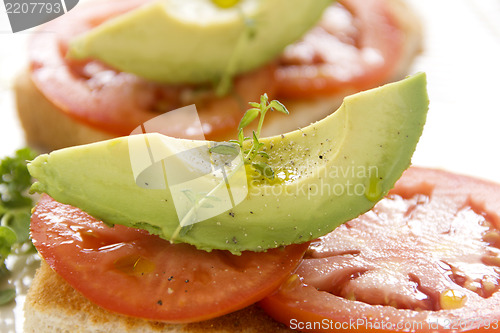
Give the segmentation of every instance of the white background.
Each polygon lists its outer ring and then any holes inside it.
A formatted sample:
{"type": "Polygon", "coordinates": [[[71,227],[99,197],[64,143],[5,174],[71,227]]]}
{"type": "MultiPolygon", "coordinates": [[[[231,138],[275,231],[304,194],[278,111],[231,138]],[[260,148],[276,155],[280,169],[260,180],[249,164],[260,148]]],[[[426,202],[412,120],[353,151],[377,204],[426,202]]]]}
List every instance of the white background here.
{"type": "MultiPolygon", "coordinates": [[[[427,123],[413,160],[413,164],[444,169],[492,180],[500,183],[500,0],[408,0],[421,15],[425,28],[425,48],[410,72],[425,71],[428,76],[428,86],[431,103],[427,123]]],[[[11,84],[13,76],[25,65],[25,40],[32,32],[11,33],[3,3],[0,6],[0,157],[24,145],[23,136],[16,117],[11,94],[11,84]]],[[[4,307],[0,312],[1,317],[0,328],[13,311],[4,307]]]]}

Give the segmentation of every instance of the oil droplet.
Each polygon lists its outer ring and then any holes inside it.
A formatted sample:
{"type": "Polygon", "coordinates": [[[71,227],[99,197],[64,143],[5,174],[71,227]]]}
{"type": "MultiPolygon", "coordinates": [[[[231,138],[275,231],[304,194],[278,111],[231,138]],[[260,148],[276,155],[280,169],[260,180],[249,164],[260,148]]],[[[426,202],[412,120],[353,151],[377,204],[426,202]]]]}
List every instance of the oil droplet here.
{"type": "Polygon", "coordinates": [[[292,183],[302,175],[299,172],[296,168],[286,167],[277,167],[273,166],[274,174],[275,175],[273,179],[270,179],[264,176],[254,168],[250,165],[245,165],[247,177],[250,185],[272,185],[270,186],[288,184],[292,183]]]}
{"type": "Polygon", "coordinates": [[[212,0],[213,3],[222,8],[229,8],[238,4],[240,0],[212,0]]]}
{"type": "Polygon", "coordinates": [[[155,269],[155,265],[153,262],[138,255],[130,255],[118,259],[113,263],[116,269],[125,273],[132,276],[140,276],[149,273],[153,272],[155,269]]]}
{"type": "Polygon", "coordinates": [[[369,183],[365,191],[365,197],[369,200],[375,202],[376,202],[382,197],[381,181],[376,174],[371,173],[370,176],[369,183]]]}
{"type": "Polygon", "coordinates": [[[461,291],[452,289],[448,289],[446,290],[440,294],[440,304],[442,309],[447,310],[456,309],[460,308],[464,306],[467,298],[465,294],[461,291]]]}
{"type": "Polygon", "coordinates": [[[295,181],[300,175],[296,169],[290,168],[279,168],[275,171],[276,176],[273,181],[268,181],[268,184],[273,185],[289,184],[295,181]]]}
{"type": "MultiPolygon", "coordinates": [[[[105,248],[105,247],[114,245],[113,241],[101,234],[99,234],[91,230],[79,230],[78,233],[81,243],[81,247],[85,250],[97,251],[105,248]]],[[[115,244],[118,246],[120,244],[115,244]]]]}
{"type": "Polygon", "coordinates": [[[345,299],[353,301],[356,301],[356,294],[355,296],[354,292],[350,291],[352,292],[347,293],[347,296],[346,294],[345,299]]]}
{"type": "Polygon", "coordinates": [[[300,277],[296,274],[293,274],[282,284],[279,290],[279,292],[286,294],[292,291],[301,285],[301,281],[300,277]]]}
{"type": "Polygon", "coordinates": [[[483,240],[491,245],[491,246],[500,247],[500,231],[496,230],[490,230],[483,236],[483,240]]]}

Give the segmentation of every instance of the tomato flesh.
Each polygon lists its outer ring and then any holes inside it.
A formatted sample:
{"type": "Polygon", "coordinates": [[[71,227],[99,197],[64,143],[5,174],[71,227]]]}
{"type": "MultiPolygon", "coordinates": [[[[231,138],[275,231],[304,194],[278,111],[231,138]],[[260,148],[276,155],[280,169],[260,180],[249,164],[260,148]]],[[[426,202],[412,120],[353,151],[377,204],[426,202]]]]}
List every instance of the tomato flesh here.
{"type": "Polygon", "coordinates": [[[342,0],[327,9],[320,23],[303,37],[302,40],[288,46],[280,59],[280,65],[276,72],[279,96],[295,98],[300,97],[305,98],[343,92],[354,92],[368,89],[387,81],[391,78],[397,63],[402,54],[404,38],[404,34],[398,22],[388,9],[388,0],[342,0]]]}
{"type": "Polygon", "coordinates": [[[422,332],[464,330],[493,330],[500,325],[500,185],[440,171],[411,168],[400,179],[388,197],[379,202],[371,211],[339,227],[334,231],[312,243],[296,272],[277,292],[263,300],[260,304],[271,316],[293,328],[299,328],[305,331],[320,332],[334,329],[361,332],[373,328],[383,331],[409,330],[422,332]]]}
{"type": "Polygon", "coordinates": [[[46,262],[73,287],[91,301],[108,310],[130,316],[175,323],[200,321],[216,317],[245,307],[256,302],[272,292],[287,278],[303,256],[308,244],[294,245],[261,253],[245,252],[239,257],[224,251],[204,252],[186,244],[172,244],[144,231],[118,225],[109,227],[76,208],[59,203],[44,194],[33,213],[31,228],[33,243],[46,262]]]}

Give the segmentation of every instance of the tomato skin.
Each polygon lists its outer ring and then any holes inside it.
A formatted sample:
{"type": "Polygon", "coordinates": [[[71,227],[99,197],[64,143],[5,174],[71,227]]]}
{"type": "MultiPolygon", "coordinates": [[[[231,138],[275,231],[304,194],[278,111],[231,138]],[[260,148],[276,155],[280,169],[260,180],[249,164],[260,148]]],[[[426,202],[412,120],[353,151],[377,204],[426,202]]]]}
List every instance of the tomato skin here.
{"type": "Polygon", "coordinates": [[[110,311],[130,316],[172,323],[195,322],[221,316],[252,304],[274,291],[285,280],[301,259],[308,244],[294,245],[281,249],[274,249],[264,253],[245,252],[240,256],[233,255],[226,251],[203,252],[187,244],[172,244],[144,231],[117,225],[111,228],[76,208],[61,204],[44,194],[33,213],[31,228],[33,243],[46,262],[74,288],[94,303],[110,311]]]}
{"type": "MultiPolygon", "coordinates": [[[[487,224],[477,224],[483,227],[487,225],[496,230],[486,243],[490,243],[490,249],[478,262],[475,256],[463,251],[463,258],[459,257],[465,265],[471,264],[473,275],[483,271],[482,264],[486,265],[497,279],[492,286],[494,293],[486,295],[481,292],[481,284],[464,289],[463,281],[471,271],[464,270],[465,274],[457,279],[454,272],[446,270],[443,276],[443,281],[457,290],[466,294],[466,302],[460,307],[453,309],[425,310],[405,308],[389,305],[370,304],[364,301],[352,300],[318,288],[318,281],[310,280],[321,272],[331,272],[328,266],[318,266],[313,261],[324,260],[319,256],[304,260],[290,279],[282,285],[278,291],[258,303],[272,317],[294,329],[310,332],[365,332],[369,331],[382,332],[408,331],[417,332],[494,332],[500,328],[500,292],[498,288],[500,273],[498,266],[500,214],[500,185],[442,171],[412,167],[404,173],[390,194],[408,198],[423,194],[428,195],[437,206],[430,207],[451,207],[466,210],[470,207],[480,219],[484,218],[487,224]],[[315,272],[307,271],[308,267],[314,267],[315,272]],[[498,258],[489,262],[489,258],[498,258]]],[[[461,214],[454,215],[445,210],[443,214],[437,211],[428,211],[429,215],[415,215],[436,217],[434,233],[447,237],[450,233],[439,229],[443,224],[440,219],[444,215],[460,221],[461,214]]],[[[443,253],[450,260],[454,259],[450,253],[437,251],[426,253],[428,259],[439,261],[443,253]]],[[[465,248],[476,242],[471,229],[470,244],[465,240],[459,245],[465,248]]],[[[353,256],[363,261],[363,247],[360,253],[353,256]]],[[[329,248],[329,244],[320,242],[315,246],[329,248]]],[[[446,248],[444,244],[435,243],[437,249],[446,248]]],[[[345,250],[342,243],[335,247],[340,251],[345,250]]],[[[347,229],[357,229],[357,224],[351,224],[347,229]]],[[[380,239],[370,238],[370,242],[380,242],[380,239]]],[[[420,289],[432,295],[432,290],[420,289]]],[[[393,240],[388,236],[385,242],[389,243],[393,240]]],[[[387,284],[393,288],[397,289],[398,285],[387,284]]],[[[384,286],[385,280],[379,280],[380,284],[384,286]]],[[[386,255],[379,252],[375,257],[386,255]]],[[[421,267],[415,267],[415,272],[419,271],[421,267]]],[[[380,288],[379,294],[385,290],[380,288]]],[[[467,224],[474,221],[466,220],[467,224]]],[[[424,277],[428,274],[422,273],[424,277]]],[[[420,288],[425,286],[424,282],[420,288]]]]}
{"type": "Polygon", "coordinates": [[[368,89],[387,81],[394,75],[395,69],[403,51],[404,34],[400,25],[388,8],[388,0],[341,0],[326,10],[322,21],[299,41],[289,46],[280,59],[280,66],[275,73],[278,86],[278,96],[292,98],[310,98],[316,96],[326,96],[330,94],[354,92],[368,89]],[[334,22],[342,22],[335,26],[334,22]]]}

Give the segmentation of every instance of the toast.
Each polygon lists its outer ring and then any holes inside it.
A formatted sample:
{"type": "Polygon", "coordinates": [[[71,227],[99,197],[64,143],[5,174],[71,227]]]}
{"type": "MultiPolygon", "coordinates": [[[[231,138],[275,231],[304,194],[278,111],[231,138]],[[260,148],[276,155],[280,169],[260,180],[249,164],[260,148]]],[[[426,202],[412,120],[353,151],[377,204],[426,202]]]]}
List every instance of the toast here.
{"type": "Polygon", "coordinates": [[[29,333],[116,333],[120,332],[137,333],[231,333],[235,332],[256,333],[271,333],[292,332],[294,331],[270,318],[265,312],[256,305],[251,306],[233,313],[207,321],[187,324],[169,324],[128,317],[110,312],[92,303],[74,289],[43,261],[37,272],[24,304],[25,317],[24,332],[29,333]]]}

